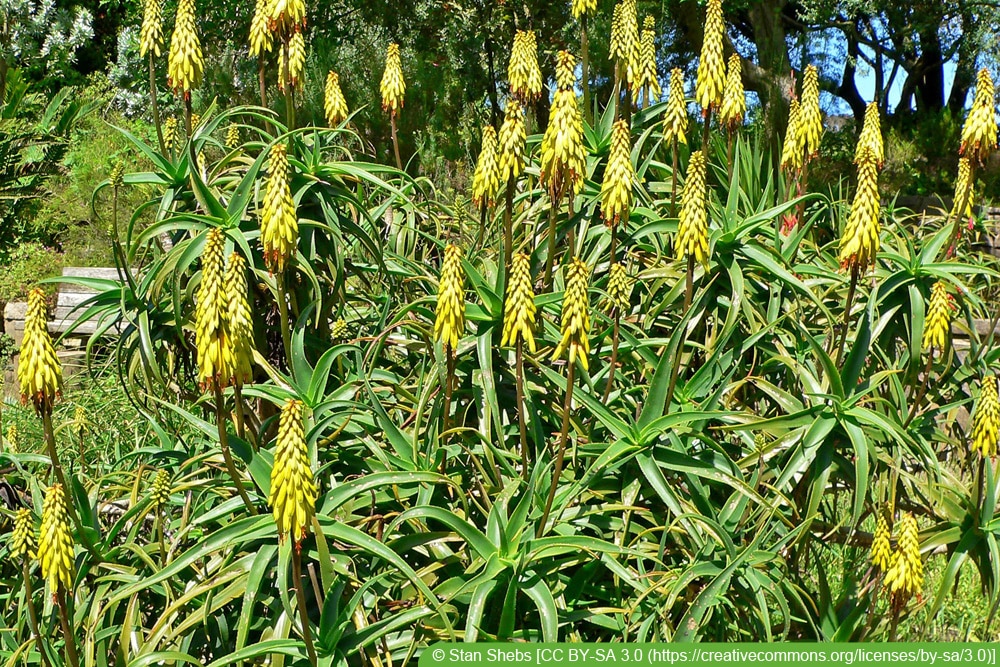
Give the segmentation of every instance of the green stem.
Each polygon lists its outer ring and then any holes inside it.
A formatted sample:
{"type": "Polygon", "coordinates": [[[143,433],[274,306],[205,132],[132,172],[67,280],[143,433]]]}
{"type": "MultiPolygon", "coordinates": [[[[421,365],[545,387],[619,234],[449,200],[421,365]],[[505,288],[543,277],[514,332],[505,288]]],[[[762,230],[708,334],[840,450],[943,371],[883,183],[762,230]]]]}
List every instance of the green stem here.
{"type": "MultiPolygon", "coordinates": [[[[237,432],[237,435],[244,441],[248,440],[245,422],[245,408],[244,399],[242,393],[242,387],[239,383],[234,386],[234,414],[237,432]]],[[[259,448],[256,437],[249,439],[255,453],[259,452],[259,448]]]]}
{"type": "Polygon", "coordinates": [[[281,331],[286,363],[288,368],[292,369],[292,349],[291,332],[284,272],[280,271],[275,274],[281,331]]]}
{"type": "Polygon", "coordinates": [[[705,111],[702,144],[702,151],[707,161],[708,159],[708,151],[710,136],[710,131],[712,112],[712,108],[710,105],[705,111]]]}
{"type": "Polygon", "coordinates": [[[393,110],[390,115],[391,133],[392,140],[397,168],[402,172],[403,168],[399,147],[396,119],[396,114],[393,110]]]}
{"type": "Polygon", "coordinates": [[[294,544],[292,552],[293,577],[295,581],[295,588],[300,618],[303,640],[306,646],[310,662],[313,667],[317,667],[318,661],[312,639],[307,606],[302,581],[303,578],[302,573],[300,545],[294,544]]]}
{"type": "Polygon", "coordinates": [[[50,667],[50,665],[47,654],[42,642],[37,613],[33,599],[33,588],[31,583],[30,570],[30,563],[26,557],[22,563],[22,572],[25,591],[25,605],[28,610],[29,620],[35,640],[42,662],[45,667],[50,667]]]}
{"type": "Polygon", "coordinates": [[[161,120],[158,107],[157,90],[155,73],[154,57],[152,51],[148,55],[151,110],[156,131],[158,143],[161,155],[166,155],[166,150],[161,125],[161,120]]]}
{"type": "Polygon", "coordinates": [[[263,53],[260,53],[258,57],[258,84],[261,103],[261,106],[267,108],[266,78],[265,75],[265,62],[263,53]]]}
{"type": "Polygon", "coordinates": [[[518,335],[516,346],[516,394],[518,405],[518,411],[519,433],[522,462],[522,476],[526,481],[528,477],[529,463],[529,455],[527,442],[524,385],[523,346],[523,339],[518,335]]]}
{"type": "Polygon", "coordinates": [[[506,187],[505,197],[504,224],[504,265],[509,267],[512,259],[513,239],[513,226],[512,222],[513,202],[513,198],[515,186],[515,179],[512,175],[508,180],[506,187]]]}
{"type": "Polygon", "coordinates": [[[238,492],[248,511],[252,515],[256,515],[257,511],[245,490],[230,451],[226,426],[226,414],[223,394],[221,387],[215,387],[216,419],[220,446],[228,473],[235,485],[238,492]]]}
{"type": "Polygon", "coordinates": [[[541,520],[537,526],[536,537],[540,537],[544,532],[558,486],[559,480],[562,472],[568,436],[574,381],[575,363],[568,363],[567,368],[567,383],[563,411],[562,425],[552,481],[541,520]]]}
{"type": "Polygon", "coordinates": [[[76,640],[69,622],[67,607],[68,603],[68,597],[65,591],[60,584],[57,603],[58,611],[64,637],[65,649],[67,661],[71,667],[79,667],[79,660],[76,645],[76,640]]]}
{"type": "Polygon", "coordinates": [[[847,296],[845,310],[843,329],[838,346],[835,366],[839,369],[846,342],[847,334],[850,324],[852,306],[860,271],[856,265],[852,265],[851,280],[847,296]]]}
{"type": "Polygon", "coordinates": [[[546,290],[551,289],[556,240],[556,220],[559,206],[559,202],[553,200],[550,205],[550,209],[548,229],[547,250],[546,265],[544,277],[544,283],[546,290]]]}
{"type": "MultiPolygon", "coordinates": [[[[684,346],[687,338],[686,333],[682,333],[675,355],[665,404],[665,408],[668,412],[672,401],[678,377],[684,346]]],[[[682,315],[686,315],[691,304],[693,296],[693,283],[694,261],[693,255],[689,255],[686,276],[685,294],[684,305],[682,315]]]]}
{"type": "Polygon", "coordinates": [[[903,425],[904,430],[908,426],[914,418],[921,402],[925,395],[929,385],[930,374],[932,369],[933,359],[933,345],[928,353],[928,359],[924,371],[924,377],[917,393],[913,401],[907,417],[903,425]]]}
{"type": "Polygon", "coordinates": [[[614,383],[616,368],[620,334],[620,315],[616,306],[616,311],[614,319],[612,342],[612,349],[607,382],[603,397],[602,404],[607,405],[614,383]]]}
{"type": "Polygon", "coordinates": [[[450,428],[450,416],[455,368],[454,350],[451,349],[450,344],[445,344],[444,351],[446,358],[446,373],[445,384],[444,409],[442,431],[444,439],[443,443],[447,444],[446,434],[450,428]]]}

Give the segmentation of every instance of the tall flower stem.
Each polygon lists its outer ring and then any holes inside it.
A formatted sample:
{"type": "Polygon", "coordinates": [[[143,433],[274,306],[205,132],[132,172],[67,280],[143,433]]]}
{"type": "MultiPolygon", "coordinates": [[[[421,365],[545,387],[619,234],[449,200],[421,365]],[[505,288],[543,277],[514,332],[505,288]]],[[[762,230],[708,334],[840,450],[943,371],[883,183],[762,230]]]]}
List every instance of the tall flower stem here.
{"type": "Polygon", "coordinates": [[[391,134],[397,167],[401,172],[403,168],[400,154],[397,129],[396,116],[394,110],[390,115],[391,134]]]}
{"type": "Polygon", "coordinates": [[[312,639],[308,615],[308,611],[302,581],[303,577],[302,572],[300,545],[295,544],[292,549],[292,555],[293,577],[295,581],[295,588],[302,631],[302,635],[312,667],[317,667],[318,661],[312,639]]]}
{"type": "Polygon", "coordinates": [[[559,206],[559,202],[553,198],[550,207],[548,229],[547,250],[546,265],[544,277],[544,284],[546,289],[550,289],[552,284],[552,276],[555,253],[556,237],[556,222],[559,206]]]}
{"type": "Polygon", "coordinates": [[[221,387],[215,387],[215,402],[216,418],[220,447],[228,473],[235,485],[238,492],[248,511],[252,515],[256,515],[257,511],[245,490],[231,454],[226,427],[226,413],[223,393],[221,387]]]}
{"type": "Polygon", "coordinates": [[[552,481],[541,520],[538,525],[536,536],[540,537],[544,530],[549,517],[563,467],[564,460],[568,437],[572,399],[575,376],[575,361],[567,364],[567,383],[564,404],[562,424],[552,481]]]}
{"type": "MultiPolygon", "coordinates": [[[[671,371],[671,375],[665,405],[665,407],[668,411],[673,398],[684,348],[686,341],[686,333],[682,332],[680,341],[679,341],[671,371]]],[[[687,313],[690,307],[693,296],[693,282],[694,264],[695,260],[693,255],[688,255],[688,263],[686,275],[685,294],[683,314],[687,313]]]]}
{"type": "Polygon", "coordinates": [[[442,430],[442,434],[446,434],[450,427],[450,415],[452,399],[455,370],[455,353],[447,343],[444,348],[446,359],[446,370],[443,423],[442,430]]]}
{"type": "Polygon", "coordinates": [[[265,71],[265,61],[263,51],[258,56],[258,83],[261,106],[267,108],[267,96],[265,71]]]}
{"type": "Polygon", "coordinates": [[[851,314],[852,307],[860,272],[858,265],[852,265],[851,280],[846,300],[843,328],[838,346],[835,366],[839,368],[841,361],[846,341],[847,333],[850,326],[851,314]]]}
{"type": "Polygon", "coordinates": [[[929,384],[930,375],[933,364],[933,345],[928,352],[928,359],[924,369],[923,379],[914,398],[908,415],[903,425],[904,430],[908,426],[914,418],[921,402],[926,394],[929,384]]]}
{"type": "MultiPolygon", "coordinates": [[[[245,419],[245,405],[241,386],[238,384],[234,386],[234,415],[238,437],[244,440],[248,440],[245,419]]],[[[255,453],[259,451],[259,448],[256,436],[249,439],[255,453]]]]}
{"type": "Polygon", "coordinates": [[[603,396],[603,404],[607,404],[609,398],[614,384],[620,336],[620,314],[616,306],[612,337],[612,348],[607,382],[603,396]]]}
{"type": "Polygon", "coordinates": [[[65,651],[68,664],[72,667],[79,667],[79,660],[76,645],[76,639],[69,621],[68,614],[68,597],[65,590],[61,586],[57,594],[58,599],[56,604],[64,637],[65,651]]]}
{"type": "MultiPolygon", "coordinates": [[[[191,146],[190,151],[192,155],[192,160],[194,160],[194,153],[193,142],[189,142],[192,136],[192,104],[189,91],[184,96],[185,127],[190,146],[191,146]]],[[[197,162],[192,162],[193,166],[197,162]]]]}
{"type": "Polygon", "coordinates": [[[733,173],[733,159],[734,137],[734,132],[727,132],[727,172],[728,180],[731,181],[733,173]]]}
{"type": "Polygon", "coordinates": [[[42,418],[44,437],[48,454],[50,458],[50,464],[55,475],[57,483],[61,484],[66,494],[66,505],[72,522],[77,529],[82,539],[83,545],[95,563],[101,563],[103,560],[96,550],[82,524],[76,509],[75,503],[71,501],[71,488],[68,484],[63,470],[59,460],[52,420],[52,407],[43,405],[39,412],[42,418]]]}
{"type": "Polygon", "coordinates": [[[42,663],[46,667],[50,667],[50,663],[45,649],[42,643],[42,637],[40,632],[37,611],[34,604],[33,595],[33,590],[30,573],[30,564],[27,558],[24,558],[22,562],[22,571],[24,587],[25,602],[28,612],[29,620],[42,663]]]}
{"type": "Polygon", "coordinates": [[[292,367],[292,351],[290,317],[286,289],[284,271],[279,271],[275,275],[281,332],[286,362],[290,370],[292,367]]]}
{"type": "Polygon", "coordinates": [[[515,177],[510,177],[507,182],[505,196],[504,225],[504,266],[509,266],[512,258],[513,238],[513,225],[512,221],[513,203],[513,198],[515,186],[515,177]]]}
{"type": "Polygon", "coordinates": [[[702,151],[707,159],[709,146],[712,109],[711,105],[705,109],[703,134],[702,141],[702,151]]]}
{"type": "Polygon", "coordinates": [[[154,60],[153,52],[151,50],[148,55],[149,80],[150,84],[150,98],[153,121],[156,131],[159,148],[161,155],[166,155],[166,149],[161,126],[161,120],[159,112],[154,60]]]}
{"type": "Polygon", "coordinates": [[[156,525],[156,530],[159,549],[161,560],[161,568],[166,566],[167,562],[167,554],[165,542],[165,535],[163,515],[163,510],[161,508],[157,510],[156,525]]]}
{"type": "Polygon", "coordinates": [[[527,442],[524,385],[523,340],[518,336],[515,355],[516,357],[516,393],[518,405],[518,411],[519,433],[522,462],[522,476],[526,481],[528,477],[529,463],[529,455],[527,442]]]}

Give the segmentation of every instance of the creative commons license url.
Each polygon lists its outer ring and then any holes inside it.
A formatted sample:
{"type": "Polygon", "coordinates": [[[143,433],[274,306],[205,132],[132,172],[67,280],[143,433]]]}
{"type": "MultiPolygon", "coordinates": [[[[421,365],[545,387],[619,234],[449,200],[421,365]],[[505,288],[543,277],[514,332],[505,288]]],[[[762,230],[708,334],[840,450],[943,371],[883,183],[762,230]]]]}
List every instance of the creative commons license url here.
{"type": "Polygon", "coordinates": [[[996,647],[973,648],[899,649],[871,645],[849,649],[801,650],[780,648],[755,650],[694,647],[687,648],[652,646],[559,646],[527,647],[497,647],[483,648],[453,646],[432,648],[430,657],[435,665],[468,665],[479,664],[532,665],[550,667],[561,665],[617,665],[622,667],[688,664],[719,664],[748,665],[772,663],[798,664],[821,663],[832,665],[858,665],[888,663],[907,663],[921,665],[996,665],[996,647]]]}

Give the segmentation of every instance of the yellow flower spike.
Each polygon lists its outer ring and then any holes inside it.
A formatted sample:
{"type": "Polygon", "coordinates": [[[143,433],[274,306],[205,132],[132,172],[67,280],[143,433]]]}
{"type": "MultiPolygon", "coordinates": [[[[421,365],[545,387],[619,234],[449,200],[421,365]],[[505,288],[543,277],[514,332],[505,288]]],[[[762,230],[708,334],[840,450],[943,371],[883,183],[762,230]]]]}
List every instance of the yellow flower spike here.
{"type": "Polygon", "coordinates": [[[463,254],[461,248],[453,243],[446,247],[441,271],[435,316],[434,331],[435,338],[441,342],[446,350],[456,351],[460,339],[464,333],[465,325],[465,276],[461,261],[463,254]]]}
{"type": "Polygon", "coordinates": [[[61,484],[52,484],[47,490],[43,505],[42,519],[37,554],[42,574],[48,585],[51,594],[55,600],[60,586],[67,591],[72,591],[74,547],[68,514],[66,494],[61,484]]]}
{"type": "Polygon", "coordinates": [[[787,173],[797,172],[802,168],[805,147],[802,141],[803,136],[800,129],[801,121],[801,108],[800,103],[796,98],[790,101],[789,118],[782,150],[780,166],[787,173]]]}
{"type": "Polygon", "coordinates": [[[582,17],[592,15],[596,12],[597,6],[597,0],[572,0],[572,14],[574,18],[579,19],[582,17]]]}
{"type": "Polygon", "coordinates": [[[622,22],[623,2],[617,2],[614,7],[612,16],[610,37],[609,42],[609,59],[614,62],[619,62],[626,53],[624,39],[624,30],[622,22]]]}
{"type": "Polygon", "coordinates": [[[895,599],[899,603],[904,603],[915,594],[920,595],[923,584],[923,565],[920,553],[918,530],[916,519],[909,513],[904,513],[899,522],[899,536],[897,542],[897,548],[889,568],[885,575],[883,585],[895,599]]]}
{"type": "Polygon", "coordinates": [[[858,163],[862,160],[864,152],[868,148],[879,168],[884,163],[884,149],[878,105],[873,101],[867,105],[862,128],[856,148],[854,162],[858,163]]]}
{"type": "Polygon", "coordinates": [[[172,488],[170,473],[165,469],[160,469],[155,478],[151,491],[150,496],[154,508],[158,513],[168,503],[172,488]]]}
{"type": "Polygon", "coordinates": [[[891,535],[888,525],[882,513],[879,513],[875,532],[873,538],[870,553],[871,562],[876,568],[882,572],[886,572],[891,564],[891,558],[892,554],[890,541],[891,535]]]}
{"type": "Polygon", "coordinates": [[[16,423],[11,423],[8,427],[5,438],[8,449],[11,453],[18,453],[18,432],[16,423]]]}
{"type": "Polygon", "coordinates": [[[349,332],[347,322],[342,317],[333,322],[331,329],[331,338],[334,340],[347,340],[349,332]]]}
{"type": "Polygon", "coordinates": [[[170,116],[165,120],[163,130],[164,146],[167,151],[172,150],[177,140],[178,122],[176,117],[170,116]]]}
{"type": "Polygon", "coordinates": [[[842,268],[862,271],[869,265],[873,265],[880,246],[880,198],[878,188],[878,174],[876,164],[870,150],[866,150],[858,166],[858,185],[844,232],[840,244],[840,263],[842,268]]]}
{"type": "Polygon", "coordinates": [[[997,390],[997,381],[995,375],[989,374],[982,378],[980,385],[980,395],[975,407],[972,426],[972,450],[980,452],[982,456],[992,458],[996,456],[998,439],[1000,435],[1000,401],[997,390]]]}
{"type": "Polygon", "coordinates": [[[287,47],[282,49],[279,76],[279,89],[285,91],[288,85],[293,89],[298,88],[302,77],[305,61],[305,41],[301,30],[296,30],[289,39],[287,47]]]}
{"type": "Polygon", "coordinates": [[[48,331],[48,319],[45,293],[41,289],[36,288],[29,291],[27,309],[24,325],[24,332],[17,371],[22,401],[26,403],[30,401],[38,411],[50,410],[56,399],[61,396],[63,380],[62,368],[48,331]]]}
{"type": "Polygon", "coordinates": [[[123,187],[124,183],[124,163],[120,161],[113,165],[109,174],[109,181],[112,187],[112,188],[119,189],[123,187]]]}
{"type": "Polygon", "coordinates": [[[280,416],[276,446],[271,476],[268,502],[272,506],[273,514],[281,543],[291,534],[296,550],[300,549],[301,540],[308,534],[313,519],[318,491],[315,483],[307,446],[304,435],[303,406],[301,401],[290,399],[283,407],[280,416]]]}
{"type": "Polygon", "coordinates": [[[804,73],[800,117],[800,130],[805,138],[804,145],[807,155],[812,156],[818,155],[822,133],[823,133],[822,118],[819,101],[819,90],[818,69],[813,65],[807,65],[804,73]]]}
{"type": "Polygon", "coordinates": [[[577,195],[582,188],[585,169],[585,151],[583,143],[583,124],[575,89],[575,59],[568,51],[560,51],[558,55],[557,78],[558,87],[554,96],[548,124],[542,142],[540,164],[540,181],[547,189],[552,199],[557,202],[570,189],[577,195]]]}
{"type": "Polygon", "coordinates": [[[230,334],[232,338],[233,360],[232,376],[235,384],[239,386],[252,381],[252,370],[254,343],[253,338],[253,316],[248,300],[248,286],[246,278],[246,261],[239,253],[233,252],[230,257],[225,275],[225,290],[228,309],[227,314],[230,334]]]}
{"type": "Polygon", "coordinates": [[[629,276],[625,267],[619,263],[615,263],[610,266],[607,291],[609,299],[609,304],[612,309],[617,311],[618,316],[628,314],[630,307],[630,299],[633,288],[634,280],[629,276]]]}
{"type": "Polygon", "coordinates": [[[516,179],[525,169],[525,156],[526,130],[523,107],[516,99],[512,98],[507,101],[504,120],[499,131],[498,142],[500,177],[502,183],[506,183],[509,179],[516,179]]]}
{"type": "Polygon", "coordinates": [[[975,196],[971,165],[969,158],[963,156],[959,160],[959,164],[953,206],[951,214],[952,218],[969,220],[973,218],[974,214],[974,202],[975,196]],[[964,201],[964,210],[960,211],[963,206],[964,201]]]}
{"type": "Polygon", "coordinates": [[[729,57],[727,73],[722,102],[720,109],[720,124],[730,132],[734,132],[742,124],[746,109],[746,98],[742,78],[742,67],[740,55],[734,53],[729,57]]]}
{"type": "Polygon", "coordinates": [[[306,21],[306,12],[304,0],[269,0],[268,7],[269,23],[271,31],[286,34],[294,30],[304,28],[306,21]]]}
{"type": "Polygon", "coordinates": [[[723,15],[722,0],[708,0],[703,43],[697,72],[695,98],[703,110],[718,107],[722,100],[725,82],[725,64],[723,52],[723,45],[725,28],[723,15]]]}
{"type": "Polygon", "coordinates": [[[262,56],[263,54],[272,50],[273,42],[273,36],[269,25],[270,21],[269,8],[270,0],[256,0],[254,14],[251,23],[249,39],[250,55],[254,57],[262,56]]]}
{"type": "Polygon", "coordinates": [[[633,91],[633,102],[638,101],[641,92],[645,91],[649,103],[660,99],[662,93],[659,82],[656,61],[655,34],[655,22],[652,16],[646,16],[639,44],[639,74],[637,84],[633,91]]]}
{"type": "Polygon", "coordinates": [[[140,56],[144,57],[151,52],[156,57],[160,56],[164,41],[162,22],[162,9],[159,0],[144,0],[143,5],[143,16],[140,34],[140,56]]]}
{"type": "Polygon", "coordinates": [[[204,67],[204,62],[200,43],[197,33],[197,26],[194,0],[180,0],[177,11],[168,57],[168,83],[175,93],[180,92],[186,99],[190,99],[190,91],[201,84],[204,67]]]}
{"type": "Polygon", "coordinates": [[[928,304],[923,337],[923,349],[928,350],[935,348],[943,352],[948,342],[951,330],[951,320],[954,307],[952,300],[943,281],[937,281],[933,285],[930,299],[928,304]]]}
{"type": "Polygon", "coordinates": [[[974,101],[963,127],[961,138],[960,154],[977,164],[982,164],[997,145],[998,128],[996,119],[995,96],[994,84],[988,70],[984,67],[978,71],[974,101]]]}
{"type": "Polygon", "coordinates": [[[663,136],[664,142],[670,144],[675,140],[682,144],[687,144],[686,133],[688,125],[687,107],[685,97],[683,72],[679,67],[671,70],[666,112],[664,117],[663,136]]]}
{"type": "Polygon", "coordinates": [[[387,49],[385,68],[380,87],[382,98],[382,108],[393,115],[397,115],[404,105],[405,83],[402,70],[399,45],[392,42],[387,49]]]}
{"type": "Polygon", "coordinates": [[[195,317],[196,342],[200,385],[203,391],[228,386],[231,382],[235,362],[232,333],[229,321],[229,310],[225,282],[224,235],[220,229],[214,228],[208,232],[202,255],[202,274],[198,292],[195,317]]]}
{"type": "Polygon", "coordinates": [[[517,253],[512,256],[509,280],[504,308],[504,317],[501,346],[515,346],[519,338],[525,342],[532,353],[536,353],[536,344],[533,333],[536,312],[535,299],[530,272],[530,257],[523,253],[517,253]]]}
{"type": "Polygon", "coordinates": [[[690,156],[682,194],[678,230],[675,240],[675,255],[682,260],[691,254],[698,263],[708,264],[708,222],[706,184],[706,162],[702,151],[696,151],[690,156]]]}
{"type": "Polygon", "coordinates": [[[606,224],[615,225],[622,219],[628,220],[633,200],[633,190],[636,180],[635,172],[631,159],[630,131],[627,122],[623,119],[613,123],[611,148],[601,191],[601,211],[606,224]]]}
{"type": "Polygon", "coordinates": [[[589,370],[588,356],[590,349],[589,336],[590,324],[588,285],[590,269],[581,259],[575,257],[566,268],[567,273],[565,294],[563,299],[561,321],[561,338],[552,356],[552,360],[557,360],[568,351],[568,363],[572,365],[577,358],[585,370],[589,370]]]}
{"type": "Polygon", "coordinates": [[[18,560],[33,560],[36,556],[36,544],[34,522],[30,509],[22,508],[15,513],[13,529],[10,540],[10,552],[13,559],[18,560]]]}
{"type": "Polygon", "coordinates": [[[324,110],[327,123],[331,128],[336,126],[343,122],[348,117],[348,107],[339,82],[339,75],[333,71],[329,71],[327,79],[324,94],[324,110]]]}
{"type": "Polygon", "coordinates": [[[641,74],[641,47],[636,4],[636,0],[623,0],[621,15],[622,54],[619,60],[619,64],[624,70],[624,80],[629,90],[634,91],[639,87],[641,74]]]}
{"type": "Polygon", "coordinates": [[[298,225],[296,209],[292,196],[289,183],[289,170],[286,146],[282,143],[276,143],[270,148],[268,177],[261,216],[261,240],[265,261],[271,274],[282,272],[294,255],[298,240],[298,225]]]}
{"type": "Polygon", "coordinates": [[[537,43],[534,31],[524,31],[518,30],[515,35],[508,68],[508,79],[512,95],[516,97],[523,102],[533,101],[540,97],[543,86],[542,75],[538,64],[537,43]]]}
{"type": "Polygon", "coordinates": [[[497,133],[493,126],[487,124],[483,129],[481,149],[473,177],[472,188],[474,205],[478,208],[483,205],[492,206],[500,190],[501,184],[501,172],[499,148],[497,133]]]}
{"type": "Polygon", "coordinates": [[[227,129],[225,141],[226,149],[233,150],[239,147],[240,143],[240,131],[238,125],[232,122],[227,129]]]}

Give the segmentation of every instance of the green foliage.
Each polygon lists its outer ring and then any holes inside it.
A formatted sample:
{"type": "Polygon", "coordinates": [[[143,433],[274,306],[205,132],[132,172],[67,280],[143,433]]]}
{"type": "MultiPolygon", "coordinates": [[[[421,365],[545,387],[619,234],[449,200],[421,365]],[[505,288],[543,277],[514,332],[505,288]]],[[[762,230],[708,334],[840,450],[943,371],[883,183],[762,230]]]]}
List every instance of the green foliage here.
{"type": "MultiPolygon", "coordinates": [[[[28,291],[40,281],[60,274],[64,259],[62,254],[53,249],[36,242],[22,242],[3,254],[3,261],[0,265],[0,304],[24,299],[28,291]]],[[[55,291],[50,286],[49,291],[55,291]]]]}

